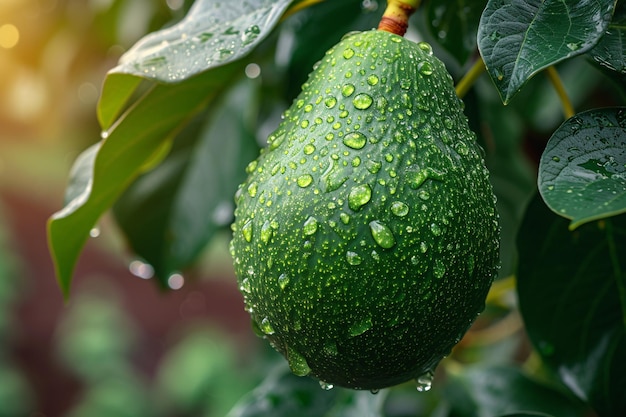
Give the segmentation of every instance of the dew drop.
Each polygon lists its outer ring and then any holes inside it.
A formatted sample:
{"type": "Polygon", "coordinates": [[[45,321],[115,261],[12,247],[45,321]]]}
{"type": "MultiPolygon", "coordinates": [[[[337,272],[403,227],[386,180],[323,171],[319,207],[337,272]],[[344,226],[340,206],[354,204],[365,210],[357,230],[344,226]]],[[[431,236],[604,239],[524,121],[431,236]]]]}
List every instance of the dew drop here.
{"type": "Polygon", "coordinates": [[[343,223],[347,225],[348,224],[349,224],[351,218],[350,217],[347,213],[341,213],[340,215],[340,219],[342,222],[343,223]]]}
{"type": "Polygon", "coordinates": [[[298,186],[302,187],[303,188],[310,186],[313,181],[313,177],[312,176],[308,174],[301,175],[303,176],[298,177],[296,183],[297,181],[298,186]]]}
{"type": "Polygon", "coordinates": [[[349,335],[353,337],[358,336],[364,333],[370,329],[372,328],[372,318],[368,316],[369,317],[367,317],[361,321],[354,323],[349,329],[349,335]]]}
{"type": "Polygon", "coordinates": [[[312,154],[315,150],[316,149],[314,145],[310,144],[309,144],[305,146],[303,150],[306,155],[308,155],[312,154]]]}
{"type": "Polygon", "coordinates": [[[433,51],[431,46],[429,43],[425,42],[422,41],[417,44],[420,49],[428,55],[432,55],[433,53],[433,51]]]}
{"type": "Polygon", "coordinates": [[[432,384],[434,376],[432,371],[429,371],[421,375],[415,380],[416,384],[416,387],[417,391],[421,392],[425,392],[429,391],[432,387],[432,384]]]}
{"type": "Polygon", "coordinates": [[[269,243],[273,234],[273,230],[271,226],[270,220],[266,220],[262,226],[260,234],[261,241],[265,244],[269,243]]]}
{"type": "Polygon", "coordinates": [[[355,90],[355,86],[352,84],[348,84],[350,83],[346,84],[342,87],[342,94],[344,97],[348,97],[352,95],[353,94],[355,90]]]}
{"type": "Polygon", "coordinates": [[[247,242],[251,242],[253,234],[253,227],[252,220],[248,220],[243,226],[241,230],[244,238],[247,242]]]}
{"type": "Polygon", "coordinates": [[[253,182],[248,186],[247,191],[250,196],[250,197],[254,197],[257,195],[258,187],[257,183],[255,182],[253,182]]]}
{"type": "Polygon", "coordinates": [[[553,156],[552,159],[552,161],[557,162],[557,163],[560,162],[560,157],[556,156],[553,156]]]}
{"type": "Polygon", "coordinates": [[[422,253],[426,253],[428,250],[428,244],[425,242],[421,242],[420,245],[420,252],[422,253]]]}
{"type": "Polygon", "coordinates": [[[393,214],[399,217],[403,217],[407,215],[409,212],[409,206],[403,202],[399,201],[396,201],[391,204],[391,210],[393,214]]]}
{"type": "Polygon", "coordinates": [[[249,278],[244,278],[241,283],[240,287],[239,288],[241,292],[250,293],[251,291],[251,286],[249,278]]]}
{"type": "Polygon", "coordinates": [[[382,166],[382,163],[377,161],[368,160],[367,163],[367,169],[370,173],[375,174],[379,172],[382,166]]]}
{"type": "Polygon", "coordinates": [[[328,391],[333,389],[334,387],[334,385],[329,383],[327,383],[323,381],[319,381],[320,386],[323,390],[328,391]]]}
{"type": "Polygon", "coordinates": [[[432,75],[433,71],[434,71],[433,67],[431,63],[427,61],[423,61],[418,64],[417,68],[420,73],[427,76],[432,75]]]}
{"type": "Polygon", "coordinates": [[[362,258],[355,252],[351,251],[347,251],[346,254],[346,259],[349,264],[355,266],[360,265],[362,262],[362,258]]]}
{"type": "Polygon", "coordinates": [[[333,108],[336,104],[337,103],[337,99],[334,97],[330,96],[326,98],[324,102],[325,106],[329,109],[333,108]]]}
{"type": "Polygon", "coordinates": [[[370,229],[372,236],[377,244],[383,248],[388,249],[392,247],[396,244],[395,238],[392,232],[389,227],[382,223],[376,220],[369,223],[370,229]]]}
{"type": "Polygon", "coordinates": [[[318,222],[316,218],[312,216],[311,216],[304,222],[303,229],[303,233],[308,236],[312,235],[316,233],[318,229],[318,222]]]}
{"type": "Polygon", "coordinates": [[[368,84],[372,86],[374,86],[378,84],[379,80],[378,76],[371,74],[367,79],[368,84]]]}
{"type": "Polygon", "coordinates": [[[436,223],[432,223],[430,226],[430,229],[433,235],[436,236],[440,236],[442,233],[441,227],[436,223]]]}
{"type": "Polygon", "coordinates": [[[372,190],[368,184],[364,184],[355,187],[350,191],[348,199],[349,206],[353,211],[357,211],[371,200],[372,194],[372,190]]]}
{"type": "Polygon", "coordinates": [[[371,105],[372,105],[373,101],[372,97],[369,95],[364,93],[360,93],[355,96],[353,100],[353,104],[357,109],[362,110],[368,109],[371,105]]]}
{"type": "Polygon", "coordinates": [[[288,275],[283,273],[278,277],[278,281],[279,287],[283,290],[286,288],[290,281],[290,279],[288,275]]]}
{"type": "Polygon", "coordinates": [[[446,267],[442,260],[436,258],[433,270],[435,278],[440,279],[444,276],[446,271],[446,267]]]}
{"type": "Polygon", "coordinates": [[[371,394],[375,395],[379,393],[380,391],[380,389],[371,389],[370,392],[371,394]]]}
{"type": "Polygon", "coordinates": [[[268,335],[271,335],[275,333],[274,329],[269,320],[266,316],[265,318],[263,318],[260,324],[260,328],[262,332],[268,335]]]}
{"type": "Polygon", "coordinates": [[[407,90],[411,88],[411,80],[407,79],[402,79],[400,82],[400,87],[403,89],[407,90]]]}
{"type": "Polygon", "coordinates": [[[353,57],[355,53],[353,49],[349,48],[346,48],[343,53],[343,57],[346,59],[349,59],[353,57]]]}
{"type": "Polygon", "coordinates": [[[362,133],[358,132],[353,132],[344,136],[343,143],[347,146],[353,149],[361,149],[365,146],[367,142],[367,138],[362,133]]]}
{"type": "Polygon", "coordinates": [[[150,264],[143,262],[139,260],[135,260],[129,263],[129,269],[130,273],[142,279],[151,279],[154,275],[154,268],[150,264]]]}
{"type": "Polygon", "coordinates": [[[287,357],[290,369],[295,375],[300,376],[305,376],[307,375],[312,371],[308,364],[305,357],[297,351],[291,347],[287,347],[287,357]]]}

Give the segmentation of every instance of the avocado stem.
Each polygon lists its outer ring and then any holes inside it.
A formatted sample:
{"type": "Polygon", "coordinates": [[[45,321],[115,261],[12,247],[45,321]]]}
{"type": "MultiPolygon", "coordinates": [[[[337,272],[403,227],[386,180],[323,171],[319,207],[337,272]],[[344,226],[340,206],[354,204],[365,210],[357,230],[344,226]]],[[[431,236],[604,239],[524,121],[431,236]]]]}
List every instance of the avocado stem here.
{"type": "Polygon", "coordinates": [[[480,75],[484,72],[486,68],[483,59],[479,57],[477,60],[459,82],[455,88],[456,94],[461,100],[467,93],[476,81],[480,75]]]}
{"type": "Polygon", "coordinates": [[[403,37],[408,27],[408,22],[410,15],[414,13],[419,6],[421,0],[388,0],[386,9],[379,24],[378,29],[379,30],[385,31],[396,34],[403,37]]]}

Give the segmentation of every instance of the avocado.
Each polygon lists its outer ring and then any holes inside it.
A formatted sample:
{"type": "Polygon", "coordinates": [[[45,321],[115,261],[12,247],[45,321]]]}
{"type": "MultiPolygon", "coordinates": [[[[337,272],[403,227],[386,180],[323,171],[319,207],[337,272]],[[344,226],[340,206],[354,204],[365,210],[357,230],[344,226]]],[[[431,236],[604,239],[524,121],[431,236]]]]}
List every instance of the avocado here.
{"type": "Polygon", "coordinates": [[[375,390],[430,375],[440,360],[447,355],[483,309],[485,298],[498,268],[499,228],[494,196],[480,149],[464,115],[462,103],[455,94],[452,79],[427,43],[417,43],[384,31],[374,30],[346,35],[317,65],[258,158],[247,166],[248,177],[237,192],[231,251],[238,283],[255,328],[277,350],[286,357],[294,374],[314,376],[326,387],[334,385],[358,389],[375,390]]]}

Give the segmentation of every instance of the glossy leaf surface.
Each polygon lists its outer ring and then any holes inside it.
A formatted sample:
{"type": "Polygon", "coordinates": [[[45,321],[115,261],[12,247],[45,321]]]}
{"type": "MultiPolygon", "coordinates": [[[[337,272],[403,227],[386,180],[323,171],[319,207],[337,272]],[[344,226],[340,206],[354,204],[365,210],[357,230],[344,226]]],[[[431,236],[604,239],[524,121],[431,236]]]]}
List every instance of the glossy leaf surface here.
{"type": "Polygon", "coordinates": [[[606,108],[583,112],[566,121],[555,131],[548,143],[540,161],[538,185],[540,193],[548,206],[557,213],[572,220],[570,228],[574,229],[584,223],[622,213],[626,211],[626,108],[606,108]]]}
{"type": "Polygon", "coordinates": [[[490,0],[482,15],[478,31],[478,46],[489,73],[501,96],[503,103],[508,103],[511,99],[533,75],[545,68],[565,59],[582,54],[592,48],[605,33],[612,16],[614,5],[614,0],[600,0],[596,1],[582,0],[490,0]]]}
{"type": "Polygon", "coordinates": [[[518,293],[521,311],[530,339],[545,363],[573,393],[593,407],[600,416],[626,415],[626,379],[623,371],[626,367],[626,241],[626,215],[584,225],[572,232],[568,230],[567,220],[552,213],[537,196],[528,208],[518,239],[519,258],[518,279],[518,293]]]}
{"type": "Polygon", "coordinates": [[[257,156],[258,150],[254,136],[254,83],[246,80],[210,106],[209,112],[193,123],[176,138],[173,149],[167,159],[155,169],[138,178],[120,198],[114,207],[115,216],[135,253],[152,265],[160,282],[165,286],[171,274],[188,266],[207,243],[217,229],[228,224],[232,220],[233,198],[238,184],[245,179],[245,166],[257,156]]]}
{"type": "Polygon", "coordinates": [[[612,20],[610,23],[606,32],[600,41],[588,54],[602,67],[609,70],[626,76],[626,4],[619,2],[612,20]]]}

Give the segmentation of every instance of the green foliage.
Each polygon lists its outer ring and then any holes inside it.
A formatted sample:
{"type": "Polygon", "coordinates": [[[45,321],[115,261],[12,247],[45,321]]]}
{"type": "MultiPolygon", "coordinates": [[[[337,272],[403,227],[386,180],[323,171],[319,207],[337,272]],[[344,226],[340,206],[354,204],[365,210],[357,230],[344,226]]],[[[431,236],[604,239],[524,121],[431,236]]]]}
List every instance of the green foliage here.
{"type": "MultiPolygon", "coordinates": [[[[323,392],[313,380],[298,378],[279,368],[232,409],[230,416],[277,415],[470,416],[609,416],[626,414],[624,370],[626,353],[624,258],[626,247],[623,214],[626,210],[624,98],[626,70],[625,23],[626,9],[624,1],[427,0],[412,20],[408,36],[429,40],[456,75],[480,55],[490,76],[474,80],[464,109],[483,146],[502,221],[501,279],[495,286],[505,288],[511,274],[517,274],[518,288],[492,294],[476,329],[443,361],[430,393],[408,393],[405,385],[374,395],[337,389],[323,392]],[[578,113],[561,124],[561,103],[568,101],[537,73],[556,64],[578,113]],[[499,326],[517,315],[516,294],[532,353],[499,326]],[[545,201],[538,196],[526,207],[536,188],[545,201]]],[[[62,290],[68,295],[73,269],[89,233],[103,213],[114,205],[114,214],[134,253],[154,266],[161,285],[166,286],[170,274],[189,267],[218,230],[226,228],[232,215],[232,197],[243,176],[243,167],[258,152],[258,143],[280,123],[276,113],[287,108],[316,61],[348,31],[373,28],[383,12],[384,1],[328,0],[322,2],[255,0],[237,3],[218,0],[197,0],[186,18],[139,41],[106,77],[97,111],[104,138],[80,155],[71,173],[65,207],[51,218],[48,227],[50,248],[62,290]]],[[[101,312],[101,317],[76,319],[78,328],[96,326],[99,330],[70,332],[60,355],[74,358],[75,372],[94,384],[75,415],[114,415],[117,406],[143,416],[154,411],[145,403],[146,393],[129,390],[118,379],[131,378],[123,359],[133,344],[95,343],[114,336],[103,320],[118,320],[101,312]],[[100,381],[86,368],[97,359],[114,365],[99,367],[98,374],[110,372],[110,378],[100,381]],[[142,403],[135,408],[108,402],[131,397],[142,403]],[[116,390],[129,396],[108,395],[116,390]]],[[[161,378],[183,370],[193,372],[184,391],[162,382],[168,401],[190,403],[188,410],[207,410],[198,393],[211,383],[215,363],[208,361],[196,370],[183,359],[213,350],[201,339],[198,350],[183,348],[169,359],[161,378]]]]}

